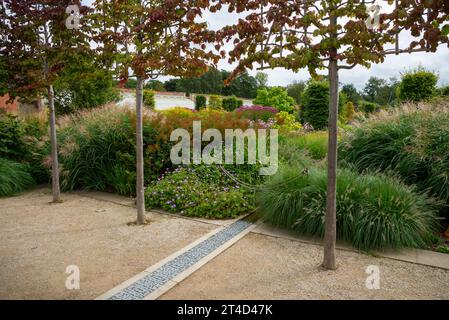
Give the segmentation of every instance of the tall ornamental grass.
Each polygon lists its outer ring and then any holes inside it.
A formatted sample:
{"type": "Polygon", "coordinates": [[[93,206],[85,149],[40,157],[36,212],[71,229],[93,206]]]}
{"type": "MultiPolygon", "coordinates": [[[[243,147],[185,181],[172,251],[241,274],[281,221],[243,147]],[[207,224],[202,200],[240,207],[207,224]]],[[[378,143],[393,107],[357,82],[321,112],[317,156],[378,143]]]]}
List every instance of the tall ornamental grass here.
{"type": "Polygon", "coordinates": [[[8,159],[0,158],[0,197],[11,196],[24,191],[36,184],[29,172],[29,166],[25,164],[19,163],[8,159]]]}
{"type": "Polygon", "coordinates": [[[434,105],[426,104],[408,104],[390,113],[382,112],[368,120],[343,139],[340,148],[340,158],[360,171],[377,170],[388,172],[392,172],[408,184],[415,184],[421,191],[429,191],[433,195],[442,199],[449,204],[449,102],[437,101],[434,105]]]}
{"type": "MultiPolygon", "coordinates": [[[[350,243],[356,248],[363,250],[408,247],[421,247],[425,246],[436,225],[436,218],[439,202],[418,192],[412,187],[406,185],[393,178],[378,174],[371,174],[361,175],[345,168],[338,171],[337,194],[337,238],[350,243]]],[[[276,226],[292,229],[299,234],[323,237],[326,208],[327,175],[325,169],[320,167],[314,167],[307,170],[302,170],[296,166],[287,166],[271,179],[258,195],[259,208],[264,220],[276,226]]]]}
{"type": "MultiPolygon", "coordinates": [[[[125,195],[131,195],[135,193],[135,181],[136,177],[135,168],[136,159],[135,154],[135,132],[136,114],[132,110],[111,106],[81,112],[75,115],[61,119],[58,134],[60,141],[61,184],[64,190],[86,189],[115,192],[125,195]]],[[[183,128],[192,133],[193,120],[202,120],[203,130],[210,128],[215,128],[223,132],[228,128],[241,128],[246,131],[250,121],[236,117],[233,113],[210,110],[196,112],[183,108],[178,108],[163,112],[154,112],[145,109],[143,124],[145,182],[146,186],[157,178],[160,174],[173,166],[170,159],[170,151],[173,144],[170,140],[171,133],[178,128],[183,128]]]]}
{"type": "Polygon", "coordinates": [[[327,132],[323,131],[312,131],[314,132],[305,133],[298,135],[292,139],[292,143],[294,143],[299,149],[303,149],[307,150],[309,154],[313,159],[318,160],[326,158],[328,145],[328,136],[327,132]]]}

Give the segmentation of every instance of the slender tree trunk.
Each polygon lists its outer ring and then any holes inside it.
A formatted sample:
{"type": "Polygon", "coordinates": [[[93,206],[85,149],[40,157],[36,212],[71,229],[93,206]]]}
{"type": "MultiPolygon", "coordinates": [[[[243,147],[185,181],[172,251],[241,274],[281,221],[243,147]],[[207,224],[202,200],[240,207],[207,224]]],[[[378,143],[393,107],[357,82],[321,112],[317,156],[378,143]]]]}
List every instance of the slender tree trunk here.
{"type": "MultiPolygon", "coordinates": [[[[323,263],[323,268],[333,270],[337,268],[336,261],[336,197],[337,175],[337,157],[338,123],[339,85],[338,66],[338,62],[336,57],[337,53],[337,49],[333,48],[330,50],[329,73],[330,88],[329,109],[329,119],[328,128],[329,132],[328,145],[328,175],[327,198],[327,208],[325,220],[324,258],[323,263]]],[[[330,25],[334,27],[337,23],[337,19],[335,16],[330,18],[330,25]]]]}
{"type": "Polygon", "coordinates": [[[137,224],[145,224],[145,214],[144,191],[144,167],[143,144],[143,133],[142,129],[143,125],[142,120],[143,92],[143,80],[141,77],[137,77],[136,98],[136,160],[137,158],[136,167],[137,176],[136,191],[137,219],[137,224]]]}
{"type": "Polygon", "coordinates": [[[54,102],[54,94],[53,85],[49,85],[48,90],[48,98],[50,113],[50,122],[51,144],[52,171],[52,186],[53,202],[57,203],[61,201],[60,196],[59,172],[58,153],[57,143],[56,126],[56,120],[54,102]]]}

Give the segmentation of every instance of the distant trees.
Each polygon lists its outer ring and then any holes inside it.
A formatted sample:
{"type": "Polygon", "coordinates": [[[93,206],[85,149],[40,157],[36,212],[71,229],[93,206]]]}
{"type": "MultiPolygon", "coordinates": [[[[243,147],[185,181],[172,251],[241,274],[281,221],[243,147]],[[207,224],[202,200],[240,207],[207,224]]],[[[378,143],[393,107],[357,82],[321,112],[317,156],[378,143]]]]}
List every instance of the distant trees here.
{"type": "Polygon", "coordinates": [[[145,86],[146,89],[154,90],[155,91],[159,91],[161,92],[166,91],[165,88],[164,84],[162,81],[156,80],[149,80],[145,86]]]}
{"type": "Polygon", "coordinates": [[[211,94],[221,94],[222,92],[223,84],[222,73],[216,69],[212,68],[202,75],[198,77],[183,78],[176,80],[175,91],[182,92],[192,93],[211,94]]]}
{"type": "Polygon", "coordinates": [[[361,94],[358,91],[353,84],[344,84],[342,87],[341,91],[346,95],[347,100],[353,103],[353,105],[358,105],[359,102],[362,98],[361,94]]]}
{"type": "Polygon", "coordinates": [[[169,92],[175,92],[176,90],[177,84],[179,80],[174,78],[169,80],[164,83],[165,90],[169,92]]]}
{"type": "Polygon", "coordinates": [[[301,102],[302,95],[306,87],[306,83],[303,81],[294,81],[293,83],[287,86],[287,92],[289,96],[293,98],[298,105],[302,103],[301,102]]]}
{"type": "Polygon", "coordinates": [[[203,94],[210,94],[228,96],[234,96],[242,98],[252,99],[255,98],[258,88],[266,85],[266,81],[261,74],[258,79],[246,73],[241,74],[229,84],[225,86],[224,81],[229,77],[230,72],[223,70],[218,70],[214,68],[210,68],[206,73],[198,77],[194,77],[175,79],[171,79],[165,82],[164,87],[166,91],[173,92],[177,91],[181,92],[203,94]]]}
{"type": "Polygon", "coordinates": [[[55,106],[57,114],[67,114],[72,113],[78,110],[92,108],[100,106],[112,101],[117,101],[120,97],[119,91],[115,86],[112,73],[105,68],[99,68],[93,56],[87,52],[79,52],[67,58],[66,66],[54,84],[55,92],[55,106]]]}
{"type": "Polygon", "coordinates": [[[363,90],[363,96],[364,100],[377,104],[384,106],[389,105],[394,103],[396,98],[396,93],[398,82],[396,78],[392,78],[387,81],[387,80],[375,77],[370,77],[368,81],[363,90]]]}
{"type": "Polygon", "coordinates": [[[260,88],[266,87],[268,84],[268,74],[262,72],[258,72],[255,77],[255,78],[257,82],[257,86],[260,88]]]}
{"type": "MultiPolygon", "coordinates": [[[[234,95],[241,98],[245,98],[252,99],[256,96],[258,88],[259,89],[257,80],[252,76],[245,72],[235,78],[228,86],[224,86],[223,89],[222,94],[226,96],[234,95]]],[[[228,77],[230,72],[226,72],[226,80],[228,77]]]]}

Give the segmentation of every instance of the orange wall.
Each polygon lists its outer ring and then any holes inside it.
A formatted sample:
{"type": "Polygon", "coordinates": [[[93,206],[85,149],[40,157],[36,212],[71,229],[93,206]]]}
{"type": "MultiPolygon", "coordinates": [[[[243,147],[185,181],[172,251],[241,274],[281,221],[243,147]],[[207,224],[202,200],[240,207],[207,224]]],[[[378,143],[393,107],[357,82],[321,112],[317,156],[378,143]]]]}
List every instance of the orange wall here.
{"type": "Polygon", "coordinates": [[[19,105],[16,98],[16,100],[11,104],[6,102],[9,100],[10,96],[7,94],[3,96],[0,96],[0,109],[5,109],[8,111],[13,112],[17,112],[19,107],[19,105]]]}

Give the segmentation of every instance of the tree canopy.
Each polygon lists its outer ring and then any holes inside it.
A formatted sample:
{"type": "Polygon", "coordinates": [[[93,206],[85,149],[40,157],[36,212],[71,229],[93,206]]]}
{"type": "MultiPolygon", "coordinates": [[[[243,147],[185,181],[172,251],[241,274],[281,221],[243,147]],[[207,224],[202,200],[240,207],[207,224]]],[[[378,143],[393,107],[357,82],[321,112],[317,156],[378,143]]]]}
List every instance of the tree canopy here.
{"type": "Polygon", "coordinates": [[[57,77],[62,71],[71,55],[81,51],[88,52],[90,48],[84,30],[67,29],[65,23],[67,18],[66,9],[69,4],[77,4],[82,12],[86,12],[87,8],[81,5],[80,1],[62,0],[49,0],[45,1],[31,0],[16,1],[12,0],[3,0],[0,12],[0,18],[2,37],[0,44],[0,53],[7,63],[5,65],[5,71],[9,80],[7,86],[7,90],[11,97],[35,98],[46,92],[48,85],[53,83],[57,77]]]}

